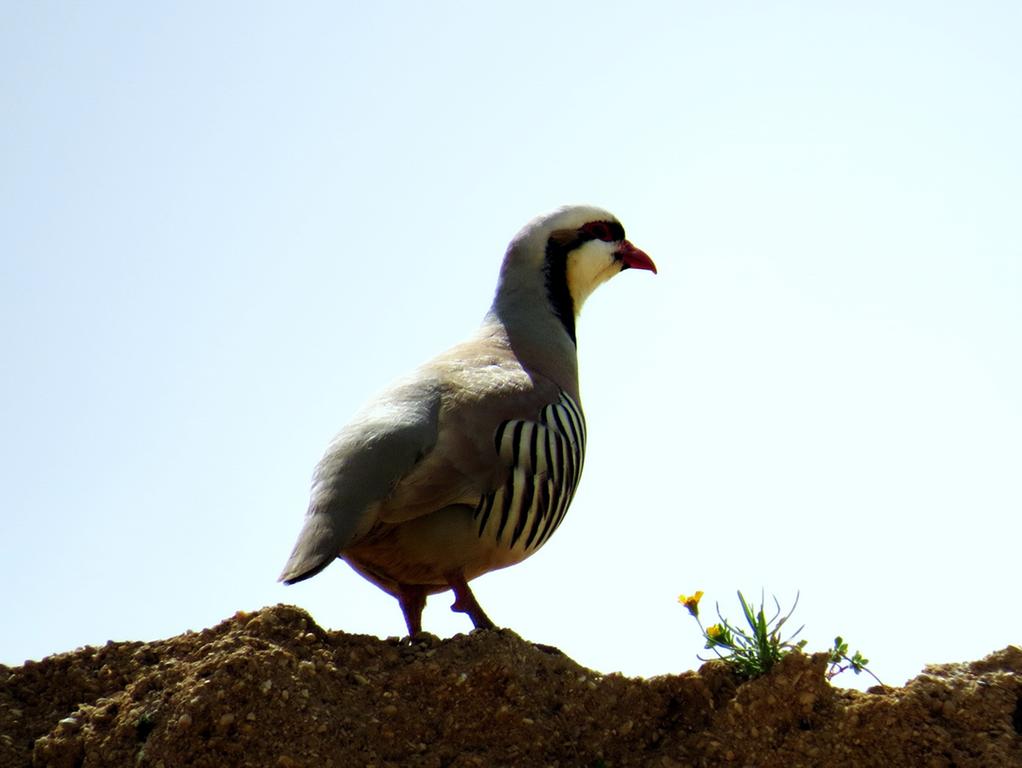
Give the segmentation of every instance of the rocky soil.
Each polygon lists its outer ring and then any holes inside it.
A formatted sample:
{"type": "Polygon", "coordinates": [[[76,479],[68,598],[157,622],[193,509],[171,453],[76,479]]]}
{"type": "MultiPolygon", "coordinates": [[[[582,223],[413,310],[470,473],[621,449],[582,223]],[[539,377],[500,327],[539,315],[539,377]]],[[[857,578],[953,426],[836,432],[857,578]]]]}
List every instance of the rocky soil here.
{"type": "Polygon", "coordinates": [[[977,662],[930,667],[903,688],[876,688],[866,693],[834,687],[826,681],[824,656],[791,655],[767,677],[741,684],[717,661],[694,672],[643,680],[585,670],[555,649],[533,645],[507,630],[480,631],[443,640],[426,636],[414,642],[324,631],[297,607],[278,606],[232,617],[213,628],[152,643],[123,642],[56,655],[15,668],[0,666],[0,766],[129,766],[270,766],[276,768],[370,766],[589,766],[760,766],[917,766],[950,768],[1022,766],[1022,650],[1011,646],[977,662]]]}

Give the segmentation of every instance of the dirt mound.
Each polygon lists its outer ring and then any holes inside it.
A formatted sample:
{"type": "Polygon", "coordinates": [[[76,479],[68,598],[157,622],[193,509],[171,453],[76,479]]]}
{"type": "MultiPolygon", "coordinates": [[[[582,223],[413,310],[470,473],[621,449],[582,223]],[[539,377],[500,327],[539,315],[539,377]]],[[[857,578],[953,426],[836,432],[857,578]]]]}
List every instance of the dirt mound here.
{"type": "Polygon", "coordinates": [[[53,656],[16,668],[0,667],[0,766],[277,766],[452,766],[779,766],[1022,766],[1022,650],[1012,646],[975,663],[932,666],[902,689],[877,688],[865,693],[833,687],[824,680],[825,657],[791,655],[767,677],[740,685],[721,663],[708,663],[698,671],[646,680],[591,672],[554,649],[530,644],[507,630],[480,631],[443,640],[428,636],[414,642],[324,631],[297,607],[277,606],[251,614],[239,614],[213,628],[152,643],[114,643],[53,656]]]}

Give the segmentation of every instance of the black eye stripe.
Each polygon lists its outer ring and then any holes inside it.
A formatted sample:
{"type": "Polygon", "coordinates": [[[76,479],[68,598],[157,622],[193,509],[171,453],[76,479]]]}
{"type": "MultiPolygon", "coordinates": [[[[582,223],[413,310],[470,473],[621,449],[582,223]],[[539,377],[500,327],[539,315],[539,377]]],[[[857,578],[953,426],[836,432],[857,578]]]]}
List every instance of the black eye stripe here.
{"type": "Polygon", "coordinates": [[[612,242],[619,241],[624,239],[624,231],[622,226],[619,222],[613,221],[605,221],[601,220],[585,223],[579,230],[580,239],[584,242],[591,240],[598,239],[607,242],[612,242]]]}
{"type": "Polygon", "coordinates": [[[544,268],[546,288],[551,307],[556,317],[560,320],[572,342],[576,342],[574,310],[574,304],[567,282],[567,255],[581,244],[580,240],[567,229],[552,235],[548,241],[544,268]]]}
{"type": "Polygon", "coordinates": [[[570,253],[587,242],[594,240],[609,242],[623,241],[625,237],[624,229],[618,221],[598,220],[586,223],[577,229],[567,229],[557,230],[551,233],[547,242],[544,270],[547,293],[552,310],[561,322],[572,341],[576,342],[575,323],[575,306],[567,282],[567,260],[570,253]]]}

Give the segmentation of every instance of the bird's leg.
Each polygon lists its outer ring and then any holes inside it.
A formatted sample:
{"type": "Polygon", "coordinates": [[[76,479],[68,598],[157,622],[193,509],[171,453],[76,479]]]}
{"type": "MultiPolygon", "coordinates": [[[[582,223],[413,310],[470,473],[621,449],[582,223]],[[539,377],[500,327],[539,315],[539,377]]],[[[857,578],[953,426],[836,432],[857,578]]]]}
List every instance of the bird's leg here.
{"type": "Polygon", "coordinates": [[[465,613],[469,615],[475,628],[490,629],[496,628],[494,624],[487,616],[475,598],[464,577],[461,573],[453,573],[446,576],[447,581],[455,595],[455,600],[451,607],[452,611],[465,613]]]}
{"type": "Polygon", "coordinates": [[[399,584],[397,598],[401,607],[410,637],[414,637],[421,633],[421,617],[426,601],[426,592],[424,586],[399,584]]]}

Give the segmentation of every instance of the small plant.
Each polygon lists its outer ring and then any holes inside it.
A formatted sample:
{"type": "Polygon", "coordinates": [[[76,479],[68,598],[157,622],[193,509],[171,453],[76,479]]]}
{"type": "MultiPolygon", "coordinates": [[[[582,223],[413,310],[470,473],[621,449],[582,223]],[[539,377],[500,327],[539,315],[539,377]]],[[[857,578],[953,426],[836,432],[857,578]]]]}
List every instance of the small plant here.
{"type": "Polygon", "coordinates": [[[703,593],[699,592],[692,596],[680,596],[679,600],[696,620],[706,641],[705,647],[733,666],[741,677],[752,679],[767,673],[782,658],[793,650],[803,648],[805,640],[793,644],[792,640],[802,629],[801,627],[785,640],[780,633],[797,605],[797,598],[791,611],[782,617],[779,603],[774,599],[776,611],[770,619],[766,618],[763,599],[757,612],[745,598],[742,592],[737,592],[748,628],[748,632],[730,623],[721,613],[718,604],[717,613],[720,622],[705,629],[699,617],[698,605],[703,593]]]}
{"type": "Polygon", "coordinates": [[[855,651],[852,656],[848,656],[848,645],[841,636],[835,638],[833,647],[829,650],[830,655],[829,660],[831,666],[826,674],[828,680],[850,669],[857,675],[864,671],[876,680],[878,684],[883,685],[882,681],[865,666],[869,663],[869,659],[865,658],[860,651],[855,651]]]}
{"type": "MultiPolygon", "coordinates": [[[[716,609],[719,622],[705,628],[699,616],[699,604],[704,592],[698,591],[690,596],[682,595],[677,599],[697,621],[705,641],[705,648],[713,651],[717,657],[732,665],[738,675],[746,679],[753,679],[769,672],[778,661],[793,651],[802,651],[807,640],[792,641],[805,627],[801,627],[786,637],[782,637],[782,630],[798,605],[798,595],[791,609],[783,617],[779,602],[774,597],[775,613],[768,619],[765,613],[765,600],[761,597],[758,611],[747,601],[741,591],[737,593],[748,629],[741,629],[722,616],[718,603],[716,609]]],[[[827,673],[827,680],[851,668],[856,674],[865,671],[877,679],[866,667],[868,660],[858,651],[849,657],[847,643],[839,636],[829,653],[831,666],[827,673]]]]}

